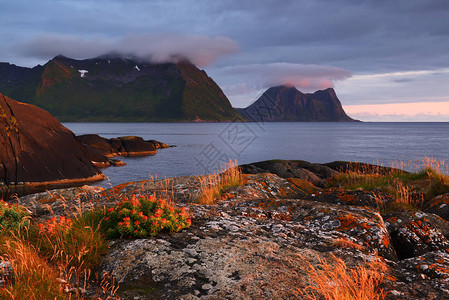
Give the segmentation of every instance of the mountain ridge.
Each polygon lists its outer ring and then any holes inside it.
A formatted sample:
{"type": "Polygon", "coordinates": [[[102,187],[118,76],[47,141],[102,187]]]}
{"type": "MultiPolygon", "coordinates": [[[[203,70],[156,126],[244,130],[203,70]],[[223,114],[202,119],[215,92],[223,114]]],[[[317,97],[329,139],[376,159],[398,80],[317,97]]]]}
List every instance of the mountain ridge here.
{"type": "Polygon", "coordinates": [[[280,85],[268,89],[254,102],[246,108],[235,108],[242,116],[251,121],[282,122],[351,122],[358,121],[349,117],[345,112],[333,88],[329,88],[324,90],[319,90],[313,93],[303,93],[292,86],[280,85]]]}
{"type": "Polygon", "coordinates": [[[151,63],[110,54],[95,58],[78,60],[59,55],[48,61],[45,65],[32,68],[25,68],[6,63],[0,63],[0,91],[10,97],[44,108],[61,121],[191,121],[231,121],[239,116],[221,89],[205,71],[199,69],[188,61],[180,60],[176,63],[151,63]]]}

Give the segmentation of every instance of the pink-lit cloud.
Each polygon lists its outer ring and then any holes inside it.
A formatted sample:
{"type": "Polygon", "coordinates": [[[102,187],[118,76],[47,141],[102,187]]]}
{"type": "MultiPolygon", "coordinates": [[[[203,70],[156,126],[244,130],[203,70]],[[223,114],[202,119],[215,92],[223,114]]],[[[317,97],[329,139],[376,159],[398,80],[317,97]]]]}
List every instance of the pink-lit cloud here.
{"type": "Polygon", "coordinates": [[[201,35],[152,34],[139,35],[135,34],[130,34],[121,38],[82,38],[73,36],[55,35],[42,35],[16,46],[21,52],[29,56],[44,59],[49,59],[59,54],[78,59],[90,58],[104,54],[113,52],[125,55],[132,55],[155,62],[173,62],[180,58],[184,58],[201,67],[207,66],[222,57],[237,51],[239,48],[236,42],[229,38],[220,36],[212,37],[201,35]]]}
{"type": "Polygon", "coordinates": [[[360,105],[344,105],[344,109],[350,116],[363,121],[386,121],[390,122],[405,121],[416,121],[439,122],[449,122],[449,102],[416,102],[414,103],[396,103],[382,104],[360,105]]]}
{"type": "Polygon", "coordinates": [[[230,99],[232,103],[235,107],[245,107],[260,96],[265,90],[271,87],[281,85],[295,86],[303,92],[314,92],[317,90],[333,87],[336,81],[344,80],[351,77],[351,72],[344,69],[331,66],[321,65],[308,65],[293,63],[269,63],[267,64],[255,64],[227,67],[213,71],[212,76],[223,89],[225,93],[230,99]]]}
{"type": "Polygon", "coordinates": [[[267,64],[256,64],[237,66],[223,68],[222,74],[230,76],[238,74],[247,84],[256,88],[267,88],[278,85],[286,85],[295,86],[300,89],[311,91],[328,88],[334,86],[333,82],[339,80],[343,80],[351,76],[351,72],[344,69],[331,66],[319,65],[307,65],[291,63],[271,63],[267,64]]]}

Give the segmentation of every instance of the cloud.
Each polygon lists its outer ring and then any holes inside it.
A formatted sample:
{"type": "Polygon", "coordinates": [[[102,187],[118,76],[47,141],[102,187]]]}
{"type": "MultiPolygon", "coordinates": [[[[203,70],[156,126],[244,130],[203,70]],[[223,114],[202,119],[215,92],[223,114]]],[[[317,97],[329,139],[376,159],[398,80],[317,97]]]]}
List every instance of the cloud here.
{"type": "Polygon", "coordinates": [[[239,48],[236,42],[229,38],[220,36],[212,37],[201,35],[152,34],[146,34],[142,35],[134,34],[130,34],[121,38],[85,38],[73,36],[61,35],[41,35],[27,42],[16,45],[16,49],[26,56],[42,59],[49,59],[59,54],[74,58],[82,59],[95,57],[100,55],[113,52],[128,55],[132,55],[155,62],[166,62],[184,58],[201,67],[207,66],[222,57],[237,51],[239,48]]]}
{"type": "Polygon", "coordinates": [[[449,101],[449,86],[447,83],[449,80],[449,68],[443,68],[434,70],[419,70],[403,72],[380,73],[364,74],[356,74],[344,81],[338,81],[335,87],[339,95],[344,102],[349,105],[362,104],[376,104],[399,103],[424,102],[445,102],[449,101]]]}
{"type": "Polygon", "coordinates": [[[290,85],[295,86],[300,89],[311,90],[326,89],[324,88],[333,87],[333,82],[337,80],[343,80],[351,76],[351,72],[338,67],[315,65],[308,65],[289,63],[270,63],[268,64],[256,64],[227,67],[223,68],[221,73],[226,76],[240,76],[246,84],[255,88],[267,88],[278,85],[290,85]]]}
{"type": "Polygon", "coordinates": [[[376,121],[399,122],[416,121],[439,122],[449,122],[449,102],[415,102],[413,103],[396,103],[384,104],[362,105],[344,105],[344,108],[347,114],[354,118],[364,121],[376,121]]]}
{"type": "Polygon", "coordinates": [[[337,67],[321,65],[310,65],[290,63],[269,63],[267,64],[258,64],[240,65],[213,69],[209,72],[216,81],[222,88],[225,94],[229,97],[232,104],[236,107],[245,107],[257,98],[267,89],[273,86],[282,85],[288,85],[295,86],[303,92],[313,92],[320,89],[325,89],[334,86],[335,81],[343,80],[351,76],[351,72],[337,67]]]}

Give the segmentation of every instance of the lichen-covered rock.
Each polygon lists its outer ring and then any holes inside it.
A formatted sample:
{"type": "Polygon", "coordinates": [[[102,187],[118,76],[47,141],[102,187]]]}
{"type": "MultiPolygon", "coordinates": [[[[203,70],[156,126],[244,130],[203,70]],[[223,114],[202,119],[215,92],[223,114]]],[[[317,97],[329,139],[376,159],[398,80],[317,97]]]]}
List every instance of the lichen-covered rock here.
{"type": "Polygon", "coordinates": [[[398,264],[395,271],[398,281],[397,288],[402,288],[406,296],[398,299],[449,299],[449,254],[445,251],[436,251],[432,252],[428,252],[421,256],[401,260],[398,264]]]}
{"type": "MultiPolygon", "coordinates": [[[[282,178],[273,174],[243,175],[243,184],[225,191],[215,205],[196,205],[201,185],[201,178],[197,176],[173,178],[157,181],[151,180],[124,184],[105,190],[93,192],[63,191],[65,205],[91,207],[111,204],[131,194],[168,195],[179,205],[186,206],[192,220],[192,227],[177,233],[160,235],[154,238],[131,240],[115,240],[110,243],[110,250],[100,263],[99,272],[113,274],[120,283],[118,295],[125,299],[302,299],[304,288],[310,284],[308,274],[310,264],[318,268],[319,261],[331,261],[331,255],[341,258],[349,268],[364,264],[373,259],[380,259],[388,265],[382,287],[388,294],[386,299],[449,299],[449,255],[444,248],[449,230],[448,222],[433,214],[418,212],[398,212],[382,216],[376,208],[378,195],[361,191],[351,192],[340,189],[321,189],[298,178],[282,178]],[[395,232],[413,232],[407,246],[420,245],[412,258],[397,257],[398,246],[391,238],[395,232]]],[[[45,195],[37,195],[33,197],[20,199],[25,203],[39,203],[35,210],[47,201],[53,201],[50,208],[59,213],[59,199],[47,199],[45,195]]],[[[384,202],[392,201],[385,194],[384,202]]],[[[95,292],[93,287],[88,291],[93,296],[95,292]]]]}
{"type": "Polygon", "coordinates": [[[23,196],[17,199],[12,199],[10,203],[17,203],[27,208],[35,218],[47,218],[53,216],[72,215],[77,212],[91,209],[95,206],[103,206],[109,204],[105,198],[100,197],[100,193],[105,189],[101,187],[91,186],[86,185],[81,187],[49,190],[49,191],[23,196]]]}
{"type": "Polygon", "coordinates": [[[298,298],[299,290],[305,287],[304,274],[308,265],[308,261],[314,261],[323,254],[307,249],[281,247],[275,242],[265,239],[249,238],[236,234],[230,234],[197,238],[192,235],[185,236],[185,244],[181,245],[169,239],[147,239],[117,242],[111,245],[111,250],[102,263],[104,272],[113,272],[120,284],[120,296],[129,299],[137,296],[141,299],[153,299],[157,298],[170,299],[255,299],[281,299],[298,298]]]}
{"type": "Polygon", "coordinates": [[[425,203],[423,211],[439,215],[442,218],[448,221],[449,221],[449,193],[444,194],[436,196],[436,197],[429,201],[425,203]]]}
{"type": "Polygon", "coordinates": [[[421,212],[397,212],[385,216],[385,221],[397,254],[401,259],[406,258],[416,257],[431,251],[442,250],[449,251],[449,241],[438,228],[439,226],[446,233],[449,227],[449,223],[434,215],[421,212]]]}
{"type": "MultiPolygon", "coordinates": [[[[247,200],[252,199],[268,199],[291,198],[299,198],[305,196],[306,192],[301,188],[287,180],[271,173],[261,173],[263,174],[248,175],[244,175],[243,181],[245,182],[242,185],[232,189],[223,194],[220,200],[227,199],[243,199],[247,200]]],[[[309,188],[308,185],[305,189],[309,188]]]]}
{"type": "Polygon", "coordinates": [[[352,191],[346,190],[339,188],[330,188],[328,189],[323,189],[317,193],[309,194],[305,199],[322,202],[355,206],[366,206],[371,207],[378,210],[384,207],[388,206],[388,204],[394,201],[394,198],[390,195],[379,190],[365,191],[352,191]]]}

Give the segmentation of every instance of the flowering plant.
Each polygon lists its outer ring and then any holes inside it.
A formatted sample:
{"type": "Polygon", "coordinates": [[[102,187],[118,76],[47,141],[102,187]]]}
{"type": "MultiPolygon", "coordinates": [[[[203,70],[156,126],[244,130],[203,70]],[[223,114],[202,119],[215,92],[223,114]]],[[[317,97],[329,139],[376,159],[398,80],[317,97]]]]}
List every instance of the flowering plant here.
{"type": "Polygon", "coordinates": [[[48,219],[46,223],[39,223],[38,225],[40,234],[45,233],[49,234],[50,235],[54,235],[59,231],[62,233],[68,233],[72,227],[73,224],[71,219],[63,216],[58,217],[60,218],[53,217],[49,219],[48,219]]]}
{"type": "Polygon", "coordinates": [[[114,207],[107,208],[103,224],[106,228],[107,232],[110,237],[136,237],[140,238],[149,236],[153,236],[164,230],[171,232],[177,232],[192,225],[185,207],[180,208],[182,209],[175,208],[167,202],[161,199],[157,199],[152,196],[139,196],[133,195],[129,198],[124,198],[114,207]]]}
{"type": "Polygon", "coordinates": [[[12,204],[4,201],[0,199],[0,230],[7,229],[14,229],[29,225],[29,212],[23,207],[16,204],[12,204]]]}

